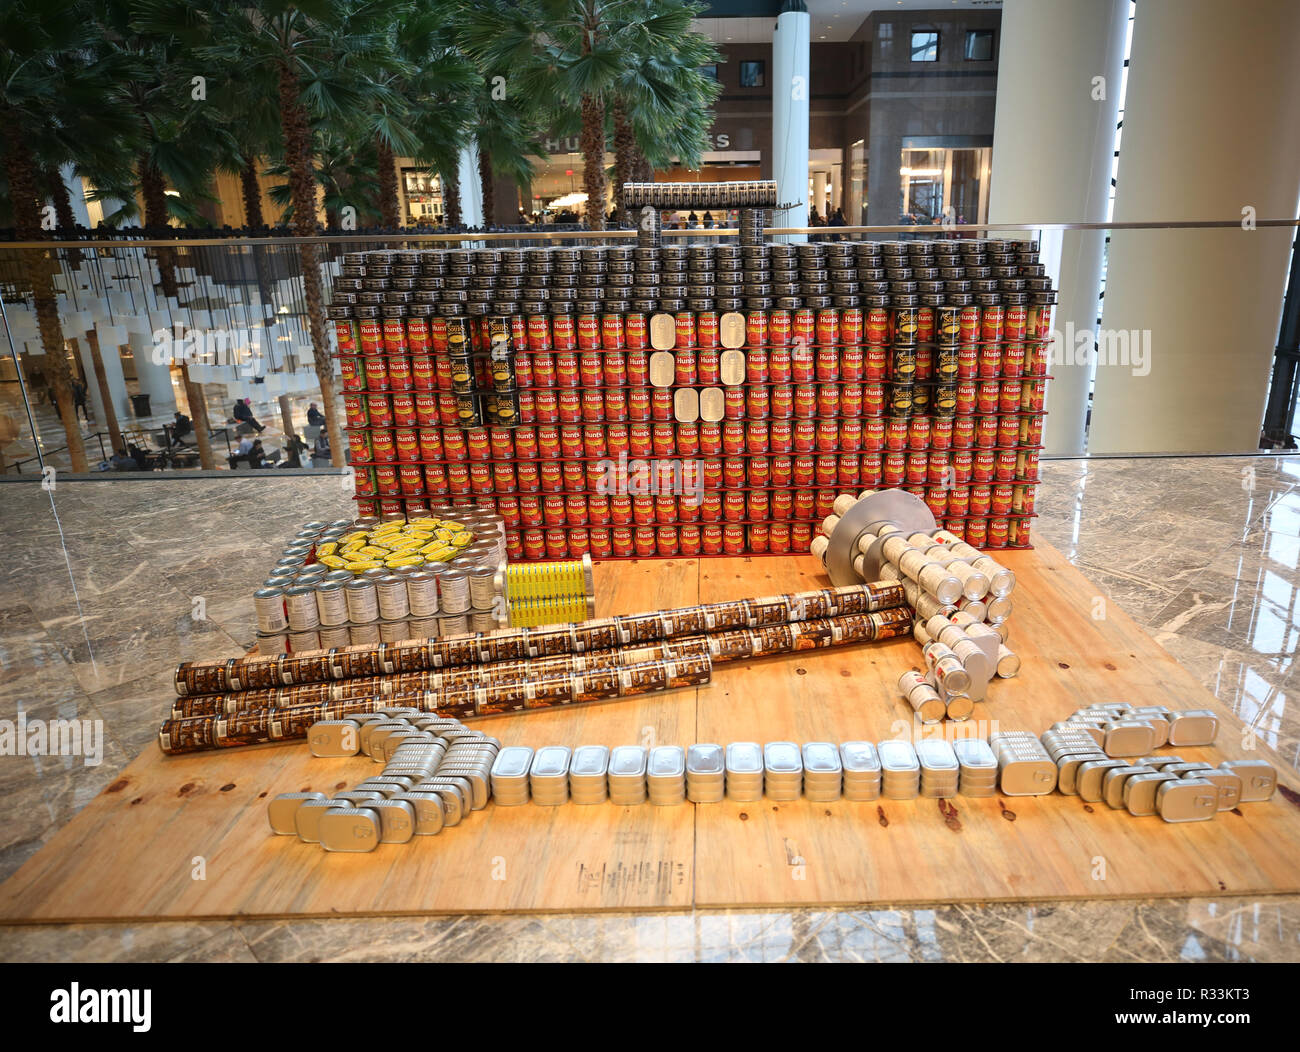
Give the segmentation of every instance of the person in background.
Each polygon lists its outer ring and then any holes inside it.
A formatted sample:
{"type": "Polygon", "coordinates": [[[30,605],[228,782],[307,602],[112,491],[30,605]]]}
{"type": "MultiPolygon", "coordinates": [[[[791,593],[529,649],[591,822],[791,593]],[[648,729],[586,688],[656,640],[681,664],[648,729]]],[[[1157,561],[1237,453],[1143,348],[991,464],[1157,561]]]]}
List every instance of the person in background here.
{"type": "Polygon", "coordinates": [[[842,208],[836,208],[828,223],[829,226],[846,226],[847,222],[842,210],[842,208]]]}
{"type": "Polygon", "coordinates": [[[706,211],[703,218],[703,225],[705,229],[712,229],[716,226],[715,219],[710,212],[706,211]]]}
{"type": "Polygon", "coordinates": [[[824,221],[821,216],[816,207],[811,207],[809,213],[809,221],[808,225],[811,227],[816,227],[824,225],[824,221]]]}
{"type": "Polygon", "coordinates": [[[74,378],[72,384],[72,388],[74,400],[74,415],[79,412],[88,424],[89,422],[87,407],[87,389],[84,383],[80,379],[74,378]]]}
{"type": "Polygon", "coordinates": [[[248,453],[248,462],[251,469],[258,469],[264,466],[264,461],[265,453],[260,438],[252,441],[251,447],[248,453]]]}
{"type": "Polygon", "coordinates": [[[328,432],[322,429],[316,440],[312,450],[312,456],[313,466],[329,466],[331,462],[331,453],[328,432]]]}
{"type": "Polygon", "coordinates": [[[192,422],[188,416],[178,410],[174,413],[174,421],[171,430],[169,447],[184,444],[183,439],[193,431],[192,422]]]}
{"type": "Polygon", "coordinates": [[[135,460],[129,455],[125,449],[120,449],[115,452],[109,461],[111,469],[117,471],[131,471],[136,470],[137,466],[135,460]]]}
{"type": "Polygon", "coordinates": [[[284,466],[291,468],[302,468],[301,454],[307,452],[309,448],[296,432],[289,436],[286,446],[287,452],[284,466]]]}
{"type": "Polygon", "coordinates": [[[687,228],[691,229],[695,229],[699,227],[699,219],[697,215],[694,211],[691,211],[687,218],[687,228]]]}
{"type": "Polygon", "coordinates": [[[233,418],[237,421],[250,424],[259,434],[265,429],[253,416],[251,408],[251,402],[249,398],[235,400],[233,411],[233,418]]]}
{"type": "Polygon", "coordinates": [[[236,458],[247,457],[252,450],[255,441],[250,435],[245,435],[238,444],[234,455],[236,458]]]}
{"type": "Polygon", "coordinates": [[[324,415],[315,403],[310,403],[307,412],[307,423],[312,426],[323,427],[326,425],[326,420],[324,415]]]}

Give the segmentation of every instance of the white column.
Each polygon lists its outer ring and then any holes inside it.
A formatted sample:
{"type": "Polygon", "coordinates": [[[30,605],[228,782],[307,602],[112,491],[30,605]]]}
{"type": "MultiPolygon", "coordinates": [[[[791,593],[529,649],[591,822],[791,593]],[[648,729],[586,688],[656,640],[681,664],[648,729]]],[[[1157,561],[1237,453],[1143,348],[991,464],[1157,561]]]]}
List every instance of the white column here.
{"type": "Polygon", "coordinates": [[[811,19],[803,0],[786,0],[778,17],[773,39],[772,168],[779,203],[798,203],[798,207],[775,211],[773,221],[776,227],[805,227],[808,221],[810,56],[811,19]]]}
{"type": "MultiPolygon", "coordinates": [[[[1128,0],[1005,0],[1003,11],[988,216],[990,223],[1105,222],[1128,16],[1128,0]],[[1047,167],[1032,158],[1051,158],[1047,167]]],[[[1049,454],[1078,455],[1084,451],[1086,411],[1091,368],[1088,356],[1074,357],[1072,334],[1096,329],[1105,231],[1048,232],[1041,237],[1041,257],[1060,294],[1055,316],[1058,335],[1053,355],[1043,440],[1049,454]]]]}
{"type": "Polygon", "coordinates": [[[85,188],[82,178],[76,175],[72,163],[62,165],[60,169],[60,176],[70,196],[72,210],[77,223],[86,227],[91,226],[85,196],[85,188]]]}
{"type": "MultiPolygon", "coordinates": [[[[151,399],[150,409],[152,414],[170,414],[175,411],[176,405],[170,368],[167,359],[160,363],[154,361],[155,344],[152,332],[138,331],[128,331],[127,340],[132,352],[139,393],[149,394],[151,399]]],[[[133,418],[133,414],[125,410],[118,416],[125,427],[126,422],[133,418]]]]}
{"type": "Polygon", "coordinates": [[[467,227],[480,227],[484,225],[482,189],[478,165],[478,155],[476,143],[460,149],[458,175],[459,176],[462,224],[467,227]]]}
{"type": "MultiPolygon", "coordinates": [[[[1293,53],[1300,34],[1300,6],[1292,0],[1249,0],[1227,7],[1217,0],[1142,0],[1135,19],[1114,221],[1241,220],[1246,209],[1259,218],[1294,218],[1300,187],[1300,66],[1293,53]]],[[[1115,232],[1110,245],[1102,331],[1144,340],[1145,361],[1097,365],[1089,449],[1091,453],[1241,451],[1257,449],[1294,228],[1248,229],[1115,232]]]]}

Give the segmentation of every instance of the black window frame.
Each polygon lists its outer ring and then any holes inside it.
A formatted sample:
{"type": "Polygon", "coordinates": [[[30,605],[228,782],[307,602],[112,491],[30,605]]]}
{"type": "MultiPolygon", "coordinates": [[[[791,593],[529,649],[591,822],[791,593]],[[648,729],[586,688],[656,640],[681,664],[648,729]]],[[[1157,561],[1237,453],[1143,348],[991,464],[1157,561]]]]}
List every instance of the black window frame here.
{"type": "Polygon", "coordinates": [[[711,76],[715,82],[721,83],[720,70],[720,63],[709,63],[697,67],[698,71],[707,76],[711,76]]]}
{"type": "Polygon", "coordinates": [[[973,61],[988,62],[994,60],[996,51],[995,29],[990,28],[966,29],[963,53],[964,61],[973,61]],[[973,57],[970,53],[973,40],[982,37],[988,39],[988,56],[984,58],[973,57]]]}
{"type": "Polygon", "coordinates": [[[766,61],[761,59],[752,60],[739,60],[738,65],[738,74],[740,87],[749,89],[762,88],[766,87],[766,61]],[[758,83],[746,83],[746,72],[747,68],[752,71],[756,66],[758,74],[758,83]]]}
{"type": "Polygon", "coordinates": [[[938,62],[940,57],[941,35],[937,28],[919,27],[913,26],[909,32],[909,61],[923,63],[938,62]],[[917,58],[917,47],[914,39],[919,35],[929,36],[933,37],[934,58],[917,58]]]}

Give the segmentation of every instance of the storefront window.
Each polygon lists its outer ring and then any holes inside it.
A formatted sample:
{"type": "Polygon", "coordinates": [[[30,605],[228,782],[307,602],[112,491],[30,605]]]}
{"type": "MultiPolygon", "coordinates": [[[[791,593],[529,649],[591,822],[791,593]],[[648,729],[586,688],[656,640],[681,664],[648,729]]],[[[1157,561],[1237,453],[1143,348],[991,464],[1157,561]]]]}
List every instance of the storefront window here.
{"type": "Polygon", "coordinates": [[[911,60],[915,62],[937,62],[938,58],[939,38],[938,32],[933,30],[913,30],[911,34],[911,60]]]}
{"type": "Polygon", "coordinates": [[[902,222],[929,225],[943,222],[946,214],[954,224],[981,222],[986,219],[990,147],[935,149],[903,148],[901,155],[902,222]]]}
{"type": "Polygon", "coordinates": [[[436,175],[425,170],[407,168],[402,170],[403,188],[406,205],[406,217],[405,221],[407,225],[435,225],[441,222],[443,211],[443,198],[440,180],[436,175]]]}

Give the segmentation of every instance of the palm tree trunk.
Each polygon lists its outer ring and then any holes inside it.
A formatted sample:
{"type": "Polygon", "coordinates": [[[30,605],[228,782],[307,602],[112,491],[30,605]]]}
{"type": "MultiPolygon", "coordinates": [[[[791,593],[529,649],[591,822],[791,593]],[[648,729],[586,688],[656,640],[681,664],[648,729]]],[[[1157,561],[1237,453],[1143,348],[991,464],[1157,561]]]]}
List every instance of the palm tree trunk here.
{"type": "Polygon", "coordinates": [[[615,99],[613,109],[615,158],[615,168],[614,203],[618,222],[620,226],[630,225],[630,219],[623,201],[623,188],[625,183],[633,181],[637,154],[637,143],[631,123],[621,101],[615,99]]]}
{"type": "MultiPolygon", "coordinates": [[[[300,99],[300,89],[295,71],[285,63],[279,70],[279,96],[284,148],[294,209],[294,230],[298,237],[309,237],[318,234],[316,189],[312,166],[310,127],[300,99]]],[[[345,465],[344,438],[339,424],[333,366],[326,326],[323,289],[316,247],[304,244],[299,248],[309,329],[312,341],[314,365],[320,388],[333,466],[345,465]]]]}
{"type": "Polygon", "coordinates": [[[581,101],[581,122],[580,148],[584,159],[583,183],[587,198],[585,209],[586,226],[590,230],[605,230],[605,212],[606,178],[604,165],[605,143],[605,116],[603,99],[592,95],[583,95],[581,101]]]}
{"type": "Polygon", "coordinates": [[[117,420],[116,406],[114,406],[96,330],[92,327],[86,335],[96,382],[103,406],[113,450],[126,448],[117,420]]]}
{"type": "Polygon", "coordinates": [[[400,222],[397,176],[393,151],[381,136],[376,136],[378,198],[377,202],[382,226],[391,229],[396,228],[400,222]]]}
{"type": "Polygon", "coordinates": [[[634,142],[635,158],[633,166],[633,181],[642,182],[655,182],[655,173],[653,167],[643,153],[639,144],[634,142]]]}
{"type": "Polygon", "coordinates": [[[489,228],[495,224],[495,203],[494,178],[490,152],[480,144],[477,151],[478,157],[478,166],[481,189],[484,227],[489,228]]]}
{"type": "MultiPolygon", "coordinates": [[[[70,193],[58,167],[46,169],[44,174],[48,195],[55,209],[58,231],[67,236],[74,236],[77,224],[70,193]]],[[[80,250],[73,248],[65,250],[65,260],[69,267],[76,268],[82,264],[84,257],[80,250]]]]}
{"type": "Polygon", "coordinates": [[[255,162],[250,159],[240,170],[239,174],[246,228],[261,229],[265,224],[261,201],[261,191],[255,162]]]}
{"type": "Polygon", "coordinates": [[[451,178],[439,172],[443,190],[444,224],[448,227],[456,227],[461,225],[461,203],[458,173],[454,170],[451,178]]]}
{"type": "MultiPolygon", "coordinates": [[[[37,320],[56,402],[65,433],[72,470],[78,473],[87,472],[88,466],[72,392],[71,373],[58,314],[58,305],[52,275],[58,263],[42,252],[28,251],[23,253],[24,269],[32,291],[37,320]]],[[[0,113],[0,122],[6,142],[5,163],[16,235],[22,240],[42,240],[34,164],[29,144],[15,114],[0,113]]]]}

